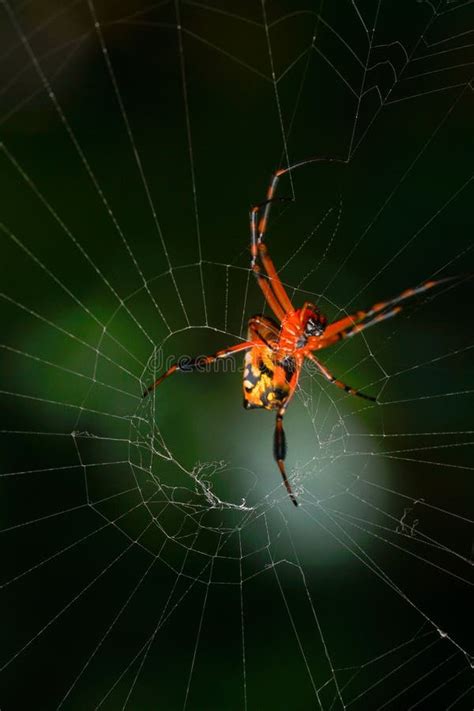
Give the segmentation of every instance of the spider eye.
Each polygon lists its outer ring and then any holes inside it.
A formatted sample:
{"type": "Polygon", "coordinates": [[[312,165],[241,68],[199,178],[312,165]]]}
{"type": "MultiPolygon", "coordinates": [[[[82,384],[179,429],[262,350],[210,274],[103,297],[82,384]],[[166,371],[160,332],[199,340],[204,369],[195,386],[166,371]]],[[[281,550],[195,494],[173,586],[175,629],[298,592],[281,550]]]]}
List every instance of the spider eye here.
{"type": "Polygon", "coordinates": [[[324,317],[310,317],[307,322],[305,328],[305,334],[307,337],[316,336],[321,336],[324,332],[326,325],[324,317]]]}

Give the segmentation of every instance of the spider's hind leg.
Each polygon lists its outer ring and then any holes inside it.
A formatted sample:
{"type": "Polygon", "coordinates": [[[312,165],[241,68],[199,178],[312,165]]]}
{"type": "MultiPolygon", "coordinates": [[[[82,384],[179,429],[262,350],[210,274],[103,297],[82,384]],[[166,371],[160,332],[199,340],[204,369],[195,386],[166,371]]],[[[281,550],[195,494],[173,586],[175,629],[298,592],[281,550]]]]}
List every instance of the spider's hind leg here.
{"type": "Polygon", "coordinates": [[[287,446],[285,433],[283,427],[283,419],[286,409],[284,406],[278,410],[276,417],[276,422],[274,436],[274,456],[279,468],[285,486],[290,498],[295,506],[299,505],[289,483],[286,472],[284,461],[286,457],[287,446]]]}

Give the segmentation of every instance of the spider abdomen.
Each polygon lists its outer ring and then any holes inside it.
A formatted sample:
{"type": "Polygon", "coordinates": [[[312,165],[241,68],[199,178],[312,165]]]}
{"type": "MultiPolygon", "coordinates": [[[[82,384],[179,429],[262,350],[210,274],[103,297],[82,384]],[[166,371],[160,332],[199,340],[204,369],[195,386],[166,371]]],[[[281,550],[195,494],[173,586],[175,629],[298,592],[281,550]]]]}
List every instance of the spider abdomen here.
{"type": "Polygon", "coordinates": [[[244,405],[245,409],[263,408],[269,410],[275,410],[281,408],[288,400],[291,390],[291,382],[294,372],[294,360],[290,358],[279,360],[276,353],[270,348],[263,346],[256,346],[248,351],[245,356],[243,381],[244,405]]]}

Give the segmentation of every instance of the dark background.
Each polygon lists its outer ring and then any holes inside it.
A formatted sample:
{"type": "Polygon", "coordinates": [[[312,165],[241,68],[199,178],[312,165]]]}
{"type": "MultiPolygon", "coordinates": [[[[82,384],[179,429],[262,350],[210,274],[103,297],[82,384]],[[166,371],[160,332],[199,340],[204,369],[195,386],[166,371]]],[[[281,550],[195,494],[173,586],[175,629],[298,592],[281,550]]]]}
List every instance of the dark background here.
{"type": "Polygon", "coordinates": [[[56,709],[343,709],[470,709],[472,586],[472,291],[473,7],[471,3],[285,2],[137,2],[5,2],[0,9],[1,251],[1,426],[2,614],[1,709],[56,709]],[[275,207],[268,238],[271,253],[294,302],[316,301],[331,320],[435,276],[465,275],[409,305],[403,315],[320,357],[349,384],[378,396],[377,406],[351,398],[307,372],[287,417],[288,467],[302,506],[294,510],[285,493],[271,454],[273,416],[241,409],[240,357],[228,372],[177,376],[146,402],[140,394],[167,357],[210,353],[245,336],[246,319],[265,307],[256,285],[249,278],[248,207],[263,199],[272,170],[316,155],[347,162],[306,165],[281,180],[280,194],[297,199],[275,207]]]}

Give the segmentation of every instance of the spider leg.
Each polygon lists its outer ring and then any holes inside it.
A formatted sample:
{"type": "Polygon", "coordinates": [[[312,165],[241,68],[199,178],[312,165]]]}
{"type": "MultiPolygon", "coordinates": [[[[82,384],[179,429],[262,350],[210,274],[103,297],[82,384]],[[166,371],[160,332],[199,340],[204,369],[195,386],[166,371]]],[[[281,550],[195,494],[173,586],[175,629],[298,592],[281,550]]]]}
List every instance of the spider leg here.
{"type": "Polygon", "coordinates": [[[284,484],[292,502],[297,507],[298,503],[287,477],[284,461],[286,457],[287,447],[285,433],[283,427],[283,418],[286,411],[286,405],[278,410],[276,417],[276,422],[274,436],[274,456],[279,468],[284,484]]]}
{"type": "Polygon", "coordinates": [[[285,170],[280,170],[273,173],[267,192],[266,199],[262,206],[256,208],[260,213],[260,207],[263,207],[263,213],[260,217],[258,224],[258,242],[261,242],[264,238],[272,205],[275,200],[275,191],[281,175],[288,171],[285,170]]]}
{"type": "Polygon", "coordinates": [[[180,364],[179,362],[174,364],[153,383],[147,387],[142,396],[145,397],[156,388],[167,378],[176,372],[190,372],[204,367],[219,359],[227,357],[233,354],[256,346],[257,344],[251,341],[244,341],[228,348],[217,351],[215,354],[207,356],[190,359],[180,364]]]}
{"type": "Polygon", "coordinates": [[[321,162],[326,163],[346,163],[347,161],[340,159],[314,158],[310,158],[279,170],[273,174],[267,192],[266,201],[264,207],[263,213],[260,219],[258,227],[259,236],[258,238],[260,242],[263,241],[267,226],[270,212],[277,186],[280,178],[284,175],[298,168],[308,164],[321,162]]]}
{"type": "Polygon", "coordinates": [[[259,242],[258,247],[258,252],[266,272],[270,280],[274,293],[287,314],[291,314],[295,310],[277,272],[273,262],[269,256],[266,244],[263,242],[259,242]]]}
{"type": "Polygon", "coordinates": [[[354,323],[349,327],[339,331],[327,338],[325,333],[324,336],[314,339],[314,345],[311,343],[311,350],[319,350],[327,347],[339,341],[353,336],[376,324],[393,317],[399,313],[403,308],[399,306],[384,312],[380,313],[370,320],[355,324],[354,323]]]}
{"type": "Polygon", "coordinates": [[[277,171],[272,177],[267,193],[266,199],[264,203],[253,207],[250,214],[251,240],[251,253],[252,255],[251,266],[265,295],[267,301],[281,322],[286,315],[286,312],[293,313],[294,308],[278,275],[272,260],[269,258],[266,246],[263,242],[271,206],[275,199],[274,195],[280,176],[284,171],[277,171]],[[268,294],[263,287],[263,283],[268,284],[262,276],[256,262],[259,256],[270,282],[273,295],[280,308],[275,309],[268,297],[268,294]],[[263,208],[263,215],[260,214],[263,208]]]}
{"type": "Polygon", "coordinates": [[[271,287],[270,283],[261,273],[260,268],[255,262],[251,268],[264,295],[266,301],[278,320],[281,322],[285,319],[285,312],[279,301],[277,299],[274,292],[271,287]]]}
{"type": "Polygon", "coordinates": [[[317,367],[322,374],[327,380],[346,392],[351,395],[360,397],[373,402],[377,401],[375,397],[369,396],[347,385],[341,381],[335,378],[335,376],[322,364],[318,360],[314,355],[308,352],[306,355],[317,367]]]}
{"type": "MultiPolygon", "coordinates": [[[[398,305],[400,302],[424,292],[434,287],[452,280],[457,277],[450,277],[438,280],[429,280],[416,287],[407,289],[394,298],[383,302],[376,303],[367,311],[358,311],[331,324],[329,324],[321,340],[325,340],[345,331],[351,336],[369,326],[396,315],[401,309],[398,305]],[[380,314],[381,317],[371,318],[380,314]],[[356,327],[364,327],[357,330],[356,327]],[[397,306],[397,308],[389,308],[397,306]]],[[[341,338],[347,336],[341,335],[341,338]]]]}
{"type": "Polygon", "coordinates": [[[286,489],[294,505],[298,507],[298,503],[287,477],[286,470],[284,462],[286,457],[287,449],[286,437],[283,427],[283,419],[290,401],[294,394],[298,383],[301,370],[302,361],[298,361],[290,382],[290,393],[285,403],[277,410],[274,437],[274,457],[276,461],[286,489]]]}
{"type": "MultiPolygon", "coordinates": [[[[298,381],[301,368],[301,362],[298,362],[290,381],[290,391],[284,405],[279,408],[277,412],[275,429],[274,434],[274,456],[277,463],[286,489],[294,505],[298,507],[298,503],[294,495],[287,477],[284,462],[287,450],[286,439],[285,433],[283,429],[283,417],[289,402],[295,391],[298,381]]],[[[249,337],[255,340],[254,346],[259,344],[266,349],[273,349],[278,341],[279,334],[273,323],[268,319],[262,316],[254,316],[249,321],[249,337]]]]}
{"type": "Polygon", "coordinates": [[[274,202],[280,200],[287,200],[292,198],[276,198],[275,194],[278,183],[281,176],[301,166],[315,162],[346,162],[338,159],[312,158],[277,171],[272,175],[268,189],[265,202],[252,208],[250,215],[251,229],[251,252],[252,256],[251,267],[255,274],[262,290],[269,305],[280,320],[285,316],[294,312],[294,308],[269,255],[264,241],[271,207],[274,202]],[[267,284],[256,263],[259,256],[271,284],[271,290],[267,284]]]}
{"type": "Polygon", "coordinates": [[[280,330],[273,320],[262,315],[255,315],[250,318],[248,322],[248,332],[247,336],[248,340],[255,341],[255,345],[261,344],[273,350],[277,348],[280,330]]]}
{"type": "MultiPolygon", "coordinates": [[[[259,207],[254,207],[251,211],[250,216],[251,238],[251,251],[252,255],[251,268],[263,293],[268,304],[281,323],[284,320],[286,307],[282,303],[281,298],[279,298],[278,293],[283,293],[286,297],[286,293],[276,273],[274,266],[272,265],[275,282],[268,271],[266,264],[262,262],[270,281],[262,275],[260,267],[257,263],[257,257],[260,252],[260,247],[263,245],[258,244],[256,223],[259,207]]],[[[291,312],[294,310],[287,296],[286,298],[291,312]]]]}

